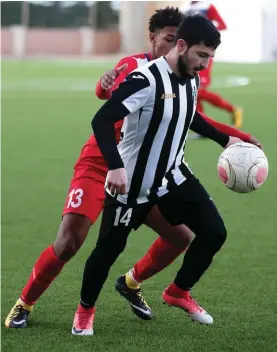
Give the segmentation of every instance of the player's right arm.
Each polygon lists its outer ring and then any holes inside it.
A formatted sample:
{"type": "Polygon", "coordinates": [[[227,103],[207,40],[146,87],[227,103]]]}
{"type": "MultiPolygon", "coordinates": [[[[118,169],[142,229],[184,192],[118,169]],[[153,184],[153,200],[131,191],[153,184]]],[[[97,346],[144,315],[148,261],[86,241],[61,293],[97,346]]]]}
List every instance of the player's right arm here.
{"type": "Polygon", "coordinates": [[[99,80],[96,85],[95,93],[99,99],[107,100],[110,99],[111,95],[114,90],[118,88],[119,84],[123,82],[128,74],[137,68],[137,61],[132,57],[128,57],[121,59],[113,69],[106,72],[104,74],[99,80]]]}
{"type": "Polygon", "coordinates": [[[123,162],[118,151],[115,133],[114,123],[125,118],[129,114],[139,110],[146,102],[150,93],[150,83],[147,77],[142,72],[132,72],[126,79],[113,93],[111,97],[98,111],[92,121],[92,126],[97,143],[108,166],[109,170],[106,182],[106,186],[113,195],[114,191],[118,194],[123,194],[126,192],[127,182],[127,178],[123,162]]]}

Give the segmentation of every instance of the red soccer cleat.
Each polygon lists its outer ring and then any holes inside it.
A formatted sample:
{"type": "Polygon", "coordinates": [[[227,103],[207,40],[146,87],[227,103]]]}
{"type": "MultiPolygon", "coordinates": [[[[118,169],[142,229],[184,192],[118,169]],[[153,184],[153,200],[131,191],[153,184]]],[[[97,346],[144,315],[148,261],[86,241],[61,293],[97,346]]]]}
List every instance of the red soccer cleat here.
{"type": "Polygon", "coordinates": [[[164,302],[170,306],[178,307],[182,309],[190,316],[192,320],[200,323],[209,325],[213,323],[213,318],[193,299],[190,294],[190,290],[182,290],[173,283],[172,283],[165,290],[162,295],[164,302]]]}
{"type": "Polygon", "coordinates": [[[73,323],[72,332],[73,335],[93,335],[93,325],[95,313],[95,307],[93,308],[85,308],[80,305],[82,304],[78,304],[77,310],[75,314],[73,323]]]}

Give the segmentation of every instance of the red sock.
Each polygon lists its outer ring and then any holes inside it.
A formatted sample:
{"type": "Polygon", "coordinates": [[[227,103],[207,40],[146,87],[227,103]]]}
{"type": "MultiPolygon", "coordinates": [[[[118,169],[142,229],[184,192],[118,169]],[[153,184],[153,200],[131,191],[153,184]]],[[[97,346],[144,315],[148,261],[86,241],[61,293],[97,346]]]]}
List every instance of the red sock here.
{"type": "Polygon", "coordinates": [[[20,298],[22,301],[29,305],[33,305],[58,275],[62,269],[66,261],[59,260],[54,252],[53,245],[51,245],[43,251],[34,266],[32,272],[26,285],[23,289],[20,298]]]}
{"type": "Polygon", "coordinates": [[[144,257],[139,260],[134,266],[133,273],[134,279],[139,282],[146,280],[161,271],[174,261],[180,254],[186,250],[186,247],[182,250],[178,249],[169,242],[160,237],[152,244],[152,245],[144,257]]]}
{"type": "Polygon", "coordinates": [[[235,109],[235,107],[231,104],[225,100],[220,96],[217,94],[206,90],[200,89],[198,95],[198,99],[200,99],[204,100],[213,105],[225,110],[229,112],[233,112],[235,109]]]}

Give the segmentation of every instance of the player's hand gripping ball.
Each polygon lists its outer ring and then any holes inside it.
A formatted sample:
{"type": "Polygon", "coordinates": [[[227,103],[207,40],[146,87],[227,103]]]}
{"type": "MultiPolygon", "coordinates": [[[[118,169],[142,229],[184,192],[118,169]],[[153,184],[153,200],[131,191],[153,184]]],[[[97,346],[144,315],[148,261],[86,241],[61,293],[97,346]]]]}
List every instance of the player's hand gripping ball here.
{"type": "Polygon", "coordinates": [[[235,192],[242,193],[248,193],[260,188],[267,178],[268,172],[268,162],[267,158],[262,150],[253,144],[243,142],[239,142],[228,147],[223,151],[218,160],[217,171],[220,178],[226,187],[235,192]]]}

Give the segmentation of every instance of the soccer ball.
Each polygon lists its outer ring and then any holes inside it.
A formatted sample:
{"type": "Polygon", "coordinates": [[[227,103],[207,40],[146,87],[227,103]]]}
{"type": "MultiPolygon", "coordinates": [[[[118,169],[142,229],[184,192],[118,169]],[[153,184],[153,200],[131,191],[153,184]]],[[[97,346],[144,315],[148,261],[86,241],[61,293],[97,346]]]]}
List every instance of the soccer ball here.
{"type": "Polygon", "coordinates": [[[230,146],[223,151],[218,160],[217,170],[219,177],[226,187],[235,192],[242,193],[248,193],[260,188],[267,178],[268,172],[268,163],[267,158],[262,150],[256,146],[249,143],[240,142],[230,146]]]}

